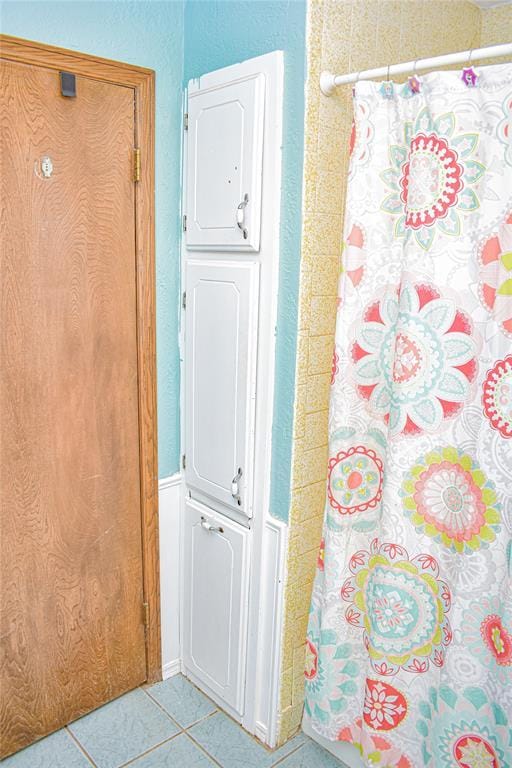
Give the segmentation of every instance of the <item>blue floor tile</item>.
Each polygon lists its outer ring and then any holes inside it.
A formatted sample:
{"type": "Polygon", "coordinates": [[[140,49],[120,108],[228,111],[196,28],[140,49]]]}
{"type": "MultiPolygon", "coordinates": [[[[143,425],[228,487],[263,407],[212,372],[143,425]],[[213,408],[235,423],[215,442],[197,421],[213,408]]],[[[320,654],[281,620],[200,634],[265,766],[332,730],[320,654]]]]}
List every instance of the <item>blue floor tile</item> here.
{"type": "Polygon", "coordinates": [[[304,745],[280,762],[275,768],[313,768],[346,768],[345,764],[340,761],[321,747],[312,741],[308,739],[304,745]]]}
{"type": "Polygon", "coordinates": [[[91,768],[91,763],[82,753],[70,735],[64,730],[60,730],[26,748],[12,756],[0,761],[2,768],[91,768]]]}
{"type": "Polygon", "coordinates": [[[69,728],[99,768],[118,768],[126,762],[136,757],[178,733],[179,729],[176,725],[141,689],[137,689],[102,707],[72,724],[69,728]]]}
{"type": "Polygon", "coordinates": [[[148,754],[130,763],[129,768],[216,768],[214,763],[196,746],[186,734],[181,734],[165,744],[153,750],[148,754]]]}
{"type": "Polygon", "coordinates": [[[295,750],[307,740],[307,737],[301,732],[300,732],[289,740],[283,745],[279,748],[275,750],[271,753],[271,760],[273,765],[283,758],[284,756],[288,755],[295,750]]]}
{"type": "Polygon", "coordinates": [[[276,762],[296,748],[304,741],[305,737],[300,734],[276,751],[272,752],[267,749],[246,732],[230,718],[222,712],[218,712],[189,729],[190,735],[214,758],[225,768],[271,768],[276,762]]]}
{"type": "Polygon", "coordinates": [[[203,694],[185,678],[181,675],[177,675],[144,690],[149,693],[171,716],[181,727],[186,728],[197,722],[206,716],[216,711],[216,706],[203,694]]]}

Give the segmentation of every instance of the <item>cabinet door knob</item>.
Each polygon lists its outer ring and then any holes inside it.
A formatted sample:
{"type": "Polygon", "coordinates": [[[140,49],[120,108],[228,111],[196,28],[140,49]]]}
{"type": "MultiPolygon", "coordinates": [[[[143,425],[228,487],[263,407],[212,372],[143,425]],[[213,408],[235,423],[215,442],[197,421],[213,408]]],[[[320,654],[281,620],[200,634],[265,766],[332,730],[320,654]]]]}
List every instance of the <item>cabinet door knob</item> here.
{"type": "Polygon", "coordinates": [[[214,532],[223,533],[224,531],[223,527],[221,526],[217,526],[213,525],[207,521],[207,519],[203,516],[201,516],[201,523],[200,523],[202,528],[209,532],[214,532]]]}
{"type": "Polygon", "coordinates": [[[248,231],[245,225],[245,209],[249,201],[249,197],[248,193],[245,193],[244,198],[239,204],[237,208],[236,215],[237,225],[242,231],[244,239],[247,239],[248,235],[248,231]]]}

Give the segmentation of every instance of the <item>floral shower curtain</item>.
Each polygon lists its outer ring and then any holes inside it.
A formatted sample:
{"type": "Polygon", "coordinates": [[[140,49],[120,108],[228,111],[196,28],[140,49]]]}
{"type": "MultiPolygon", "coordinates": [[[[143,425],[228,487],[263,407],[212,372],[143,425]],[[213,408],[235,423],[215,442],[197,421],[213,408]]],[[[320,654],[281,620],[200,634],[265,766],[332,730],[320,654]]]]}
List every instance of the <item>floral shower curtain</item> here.
{"type": "Polygon", "coordinates": [[[422,78],[420,90],[369,82],[357,83],[345,224],[345,236],[332,382],[328,476],[325,521],[307,638],[306,711],[314,729],[327,739],[351,742],[360,750],[365,766],[393,768],[512,768],[512,65],[483,67],[476,87],[467,87],[457,72],[435,72],[422,78]]]}

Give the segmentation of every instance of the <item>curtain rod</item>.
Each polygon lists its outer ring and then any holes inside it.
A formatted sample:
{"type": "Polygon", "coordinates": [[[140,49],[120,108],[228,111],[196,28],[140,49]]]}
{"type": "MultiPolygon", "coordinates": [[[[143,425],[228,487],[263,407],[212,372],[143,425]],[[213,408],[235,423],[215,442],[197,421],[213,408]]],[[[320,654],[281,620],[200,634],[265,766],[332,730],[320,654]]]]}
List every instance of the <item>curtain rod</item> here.
{"type": "Polygon", "coordinates": [[[329,96],[333,94],[337,86],[353,83],[359,80],[384,77],[388,77],[447,65],[468,63],[478,60],[512,55],[512,43],[507,43],[464,51],[392,65],[343,75],[335,75],[327,71],[322,72],[320,78],[320,89],[324,95],[329,96]]]}

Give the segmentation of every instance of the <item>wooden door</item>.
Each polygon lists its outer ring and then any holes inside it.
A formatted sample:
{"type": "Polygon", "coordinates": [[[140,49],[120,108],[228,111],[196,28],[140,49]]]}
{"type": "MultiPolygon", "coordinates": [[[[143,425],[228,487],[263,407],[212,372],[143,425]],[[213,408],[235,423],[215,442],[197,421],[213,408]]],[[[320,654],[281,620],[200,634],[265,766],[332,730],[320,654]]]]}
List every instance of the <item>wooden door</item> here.
{"type": "Polygon", "coordinates": [[[218,501],[227,508],[248,517],[252,516],[252,489],[254,442],[259,265],[255,262],[188,260],[186,265],[185,426],[186,480],[193,496],[204,495],[207,502],[218,501]]]}
{"type": "Polygon", "coordinates": [[[1,377],[0,392],[1,604],[0,756],[12,752],[143,682],[147,678],[144,615],[140,448],[142,432],[139,416],[140,394],[135,196],[133,171],[134,123],[134,88],[85,77],[76,77],[76,98],[62,96],[58,70],[2,60],[0,89],[2,209],[1,230],[1,377]]]}

